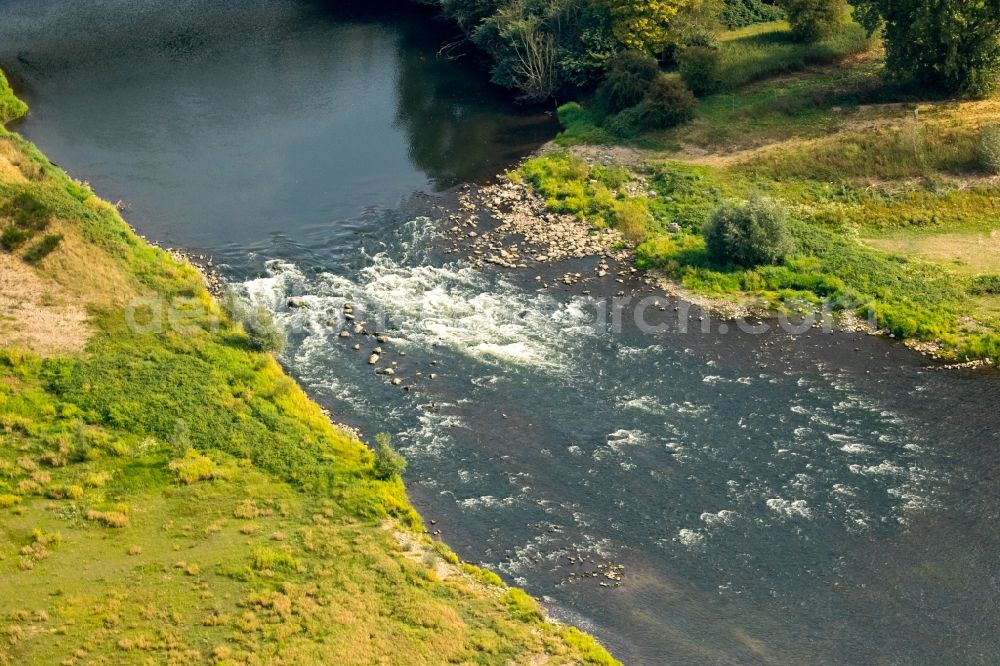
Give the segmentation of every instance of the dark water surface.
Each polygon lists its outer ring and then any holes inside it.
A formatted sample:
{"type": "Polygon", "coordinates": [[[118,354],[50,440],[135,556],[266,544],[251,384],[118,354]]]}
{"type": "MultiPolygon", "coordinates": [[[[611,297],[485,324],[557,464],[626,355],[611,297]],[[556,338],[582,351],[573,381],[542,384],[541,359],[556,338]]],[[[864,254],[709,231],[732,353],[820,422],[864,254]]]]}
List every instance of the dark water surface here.
{"type": "Polygon", "coordinates": [[[590,303],[578,292],[536,288],[534,275],[476,271],[440,250],[442,189],[466,180],[482,180],[553,134],[549,117],[513,106],[467,64],[441,61],[434,53],[449,33],[422,14],[392,8],[377,15],[337,9],[346,3],[183,0],[171,2],[0,0],[0,57],[33,107],[19,130],[104,197],[128,202],[126,217],[151,239],[213,254],[234,283],[275,310],[292,337],[284,362],[319,399],[364,432],[392,431],[409,459],[408,488],[421,511],[465,559],[483,563],[545,600],[553,614],[594,632],[627,664],[994,664],[1000,662],[1000,537],[998,533],[1000,382],[995,372],[940,372],[897,344],[850,334],[641,333],[628,323],[618,333],[591,326],[590,303]],[[357,353],[337,338],[348,300],[363,318],[383,317],[393,339],[386,350],[411,392],[392,386],[364,363],[373,341],[357,353]],[[610,566],[625,567],[620,585],[600,574],[610,566]],[[302,296],[310,308],[289,310],[288,295],[302,296]]]}

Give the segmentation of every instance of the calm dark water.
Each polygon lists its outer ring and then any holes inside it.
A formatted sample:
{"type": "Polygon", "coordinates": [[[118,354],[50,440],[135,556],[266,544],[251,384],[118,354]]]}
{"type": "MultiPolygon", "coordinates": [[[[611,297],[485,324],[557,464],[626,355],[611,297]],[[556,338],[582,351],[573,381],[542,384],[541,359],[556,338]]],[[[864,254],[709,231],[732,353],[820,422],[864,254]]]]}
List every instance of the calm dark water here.
{"type": "Polygon", "coordinates": [[[537,288],[533,275],[475,271],[442,250],[439,234],[448,185],[487,177],[552,134],[548,117],[510,104],[470,64],[440,61],[434,53],[449,33],[424,14],[392,8],[374,16],[319,2],[77,2],[0,2],[0,63],[14,75],[34,110],[19,130],[105,197],[128,202],[127,218],[153,240],[211,253],[245,293],[271,306],[292,337],[284,362],[339,418],[371,433],[390,430],[411,462],[407,481],[415,503],[462,557],[485,564],[545,600],[553,614],[593,632],[628,664],[994,664],[1000,660],[999,383],[996,373],[941,372],[896,344],[849,334],[641,333],[628,323],[618,332],[592,326],[591,303],[579,292],[537,288]],[[393,341],[384,347],[412,391],[394,387],[365,363],[371,340],[358,353],[338,338],[346,300],[365,318],[382,320],[393,341]],[[624,565],[621,582],[581,574],[624,565]],[[288,310],[288,295],[302,296],[309,309],[288,310]]]}

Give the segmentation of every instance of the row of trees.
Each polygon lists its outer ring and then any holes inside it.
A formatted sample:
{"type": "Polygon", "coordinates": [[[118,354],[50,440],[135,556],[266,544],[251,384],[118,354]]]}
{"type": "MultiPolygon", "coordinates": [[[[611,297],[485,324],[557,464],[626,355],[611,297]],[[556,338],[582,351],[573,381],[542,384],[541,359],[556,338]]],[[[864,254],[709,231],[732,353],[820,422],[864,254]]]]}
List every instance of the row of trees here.
{"type": "Polygon", "coordinates": [[[728,0],[418,0],[438,6],[490,60],[494,82],[518,90],[527,98],[542,99],[589,86],[600,80],[607,60],[626,48],[668,60],[677,49],[691,46],[710,47],[719,29],[787,15],[796,40],[821,41],[854,17],[873,33],[883,32],[887,55],[887,71],[891,76],[957,94],[981,96],[993,91],[1000,74],[1000,0],[851,0],[728,0]]]}

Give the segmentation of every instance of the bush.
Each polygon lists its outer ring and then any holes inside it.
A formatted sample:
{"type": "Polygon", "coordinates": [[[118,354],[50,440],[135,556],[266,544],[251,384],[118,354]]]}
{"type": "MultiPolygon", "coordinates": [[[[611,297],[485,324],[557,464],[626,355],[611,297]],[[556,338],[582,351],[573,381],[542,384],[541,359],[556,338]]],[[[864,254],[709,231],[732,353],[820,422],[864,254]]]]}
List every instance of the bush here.
{"type": "Polygon", "coordinates": [[[63,239],[61,234],[46,235],[36,244],[27,250],[23,256],[24,260],[29,263],[34,264],[39,262],[55,250],[63,239]]]}
{"type": "Polygon", "coordinates": [[[378,433],[375,437],[376,444],[374,466],[376,479],[388,480],[401,475],[405,471],[407,464],[403,456],[394,450],[391,443],[391,436],[387,433],[378,433]]]}
{"type": "Polygon", "coordinates": [[[224,479],[228,476],[226,470],[217,467],[212,459],[190,448],[182,458],[170,461],[167,468],[176,473],[179,480],[186,485],[190,485],[200,481],[224,479]]]}
{"type": "Polygon", "coordinates": [[[264,306],[257,306],[249,310],[248,315],[242,323],[252,345],[257,351],[279,353],[283,351],[287,342],[284,332],[279,328],[272,315],[264,306]]]}
{"type": "Polygon", "coordinates": [[[682,79],[696,95],[710,94],[716,92],[722,87],[721,64],[721,55],[718,49],[705,46],[693,46],[681,50],[678,55],[678,66],[682,79]]]}
{"type": "Polygon", "coordinates": [[[291,572],[295,571],[299,568],[299,564],[292,554],[284,550],[279,550],[262,545],[258,545],[253,549],[252,560],[252,566],[254,570],[261,571],[280,571],[291,572]]]}
{"type": "Polygon", "coordinates": [[[788,16],[793,36],[797,41],[808,42],[816,42],[831,36],[846,20],[848,9],[844,0],[781,0],[780,4],[788,16]]]}
{"type": "Polygon", "coordinates": [[[780,263],[791,250],[792,242],[787,223],[787,213],[781,205],[773,200],[760,197],[755,197],[741,204],[725,203],[717,209],[703,231],[709,258],[719,264],[734,263],[744,266],[780,263]]]}
{"type": "Polygon", "coordinates": [[[982,168],[987,171],[994,174],[1000,174],[1000,125],[996,124],[988,124],[982,128],[980,133],[978,150],[979,160],[982,168]]]}
{"type": "Polygon", "coordinates": [[[613,114],[636,105],[644,98],[651,85],[659,74],[659,67],[655,59],[640,52],[628,50],[616,55],[609,63],[605,78],[596,93],[595,102],[599,109],[606,114],[613,114]]]}
{"type": "Polygon", "coordinates": [[[969,288],[969,293],[973,295],[1000,295],[1000,274],[977,275],[971,282],[969,288]]]}
{"type": "Polygon", "coordinates": [[[48,206],[40,201],[30,192],[21,192],[15,196],[0,209],[0,213],[12,217],[17,227],[27,231],[42,231],[48,226],[52,213],[48,206]]]}
{"type": "Polygon", "coordinates": [[[655,80],[646,96],[639,106],[641,128],[647,130],[666,129],[681,124],[689,120],[694,116],[696,101],[692,92],[680,78],[662,75],[655,80]]]}
{"type": "Polygon", "coordinates": [[[30,237],[30,233],[19,228],[11,226],[5,229],[0,236],[0,243],[6,251],[11,251],[15,250],[24,244],[30,237]]]}
{"type": "Polygon", "coordinates": [[[222,300],[222,308],[232,320],[242,326],[252,348],[261,352],[279,353],[284,350],[287,342],[286,336],[275,321],[273,315],[262,305],[252,306],[241,299],[234,292],[228,292],[222,300]]]}
{"type": "Polygon", "coordinates": [[[634,137],[642,131],[641,113],[639,107],[635,106],[625,110],[609,118],[605,121],[604,126],[610,133],[619,138],[627,138],[634,137]]]}

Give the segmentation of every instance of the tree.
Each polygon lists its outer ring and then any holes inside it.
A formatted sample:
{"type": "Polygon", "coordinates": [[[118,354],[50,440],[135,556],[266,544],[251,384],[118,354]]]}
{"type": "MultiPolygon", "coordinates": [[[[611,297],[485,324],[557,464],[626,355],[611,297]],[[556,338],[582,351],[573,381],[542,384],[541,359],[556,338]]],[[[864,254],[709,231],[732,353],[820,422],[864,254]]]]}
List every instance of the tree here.
{"type": "Polygon", "coordinates": [[[541,99],[551,96],[564,86],[582,87],[592,83],[603,73],[605,61],[621,48],[612,32],[612,20],[606,0],[510,0],[468,31],[471,41],[492,58],[492,80],[500,85],[521,90],[528,99],[541,99]]]}
{"type": "Polygon", "coordinates": [[[717,45],[718,35],[722,28],[721,16],[724,9],[723,0],[687,0],[680,8],[676,16],[670,21],[668,38],[670,45],[680,48],[691,46],[707,47],[717,45]]]}
{"type": "Polygon", "coordinates": [[[556,66],[556,47],[554,35],[545,28],[540,18],[533,16],[522,18],[516,18],[505,23],[501,29],[501,34],[508,42],[514,57],[512,69],[515,75],[514,82],[527,99],[544,99],[553,95],[558,85],[556,66]]]}
{"type": "Polygon", "coordinates": [[[980,97],[989,95],[1000,83],[1000,0],[855,0],[856,16],[871,33],[883,28],[886,48],[886,63],[889,73],[897,79],[909,80],[951,93],[980,97]]]}
{"type": "Polygon", "coordinates": [[[793,245],[787,226],[787,214],[783,207],[776,201],[758,196],[739,204],[725,203],[716,210],[703,232],[709,257],[713,261],[720,264],[734,263],[747,267],[763,264],[780,263],[791,250],[793,245]]]}
{"type": "Polygon", "coordinates": [[[828,37],[841,25],[846,21],[849,10],[844,0],[780,0],[779,4],[785,11],[792,29],[793,36],[797,41],[810,42],[819,41],[828,37]]]}
{"type": "Polygon", "coordinates": [[[655,56],[661,55],[671,41],[669,30],[671,21],[688,2],[688,0],[651,0],[647,2],[638,2],[634,0],[608,0],[611,9],[614,36],[625,46],[655,56]]]}

